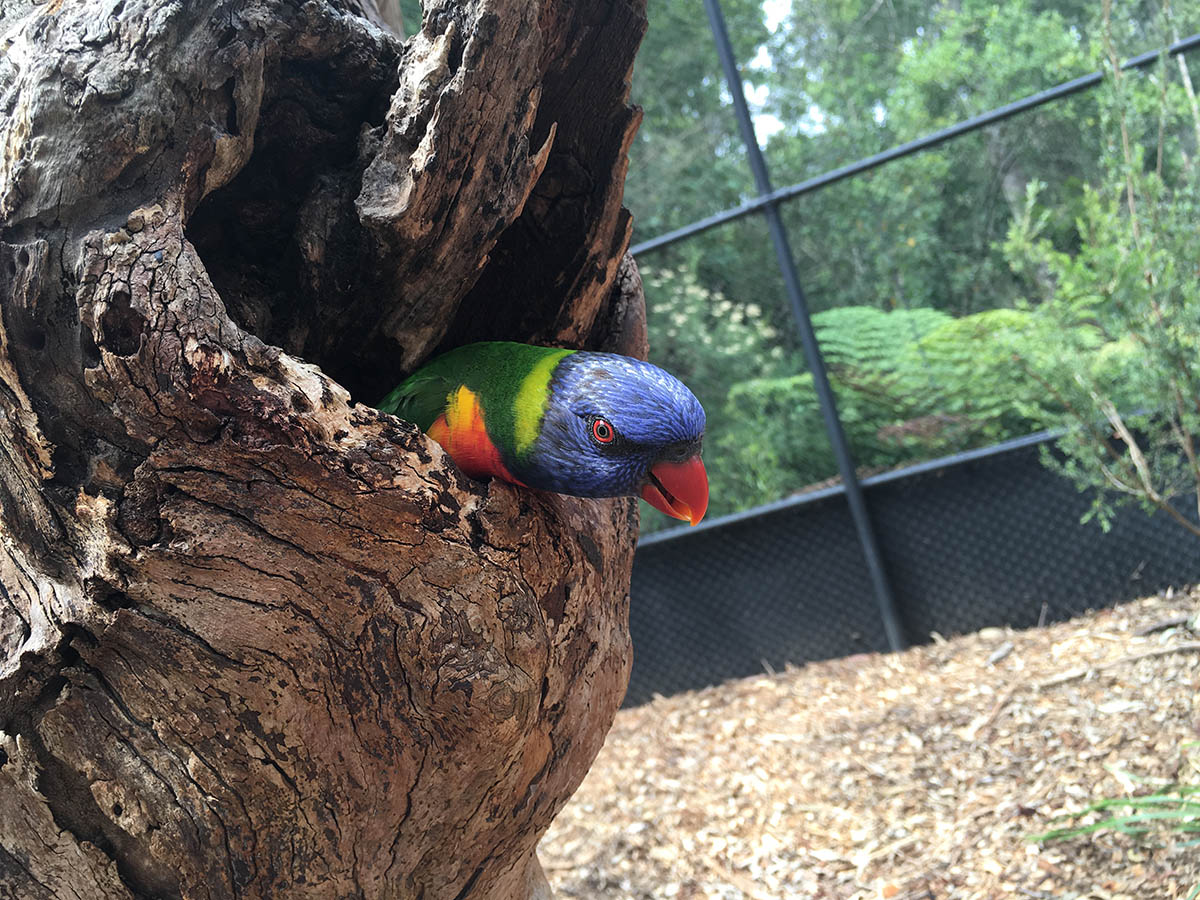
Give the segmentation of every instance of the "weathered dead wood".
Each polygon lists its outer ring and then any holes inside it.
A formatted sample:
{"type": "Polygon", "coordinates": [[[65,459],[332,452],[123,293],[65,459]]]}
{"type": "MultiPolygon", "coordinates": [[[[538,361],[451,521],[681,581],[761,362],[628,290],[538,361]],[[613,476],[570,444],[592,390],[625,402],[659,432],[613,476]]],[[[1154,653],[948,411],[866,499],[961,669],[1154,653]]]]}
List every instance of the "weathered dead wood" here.
{"type": "Polygon", "coordinates": [[[636,115],[627,105],[627,73],[644,24],[640,0],[428,2],[423,32],[404,44],[378,22],[376,2],[106,2],[0,6],[0,512],[0,897],[154,898],[309,897],[520,898],[545,895],[535,844],[597,753],[628,680],[627,590],[637,512],[632,501],[583,501],[466,480],[423,434],[368,404],[440,343],[474,335],[549,340],[644,353],[644,313],[619,192],[636,115]]]}

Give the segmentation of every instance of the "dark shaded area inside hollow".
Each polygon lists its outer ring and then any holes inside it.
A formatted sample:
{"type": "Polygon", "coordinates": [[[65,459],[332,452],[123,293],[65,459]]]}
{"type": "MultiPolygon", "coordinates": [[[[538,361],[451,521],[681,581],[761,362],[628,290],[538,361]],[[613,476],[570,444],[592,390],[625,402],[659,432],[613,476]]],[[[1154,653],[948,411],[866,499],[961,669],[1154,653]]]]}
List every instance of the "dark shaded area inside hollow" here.
{"type": "MultiPolygon", "coordinates": [[[[532,153],[558,128],[544,170],[516,221],[506,222],[500,209],[475,209],[477,250],[488,263],[460,282],[432,284],[422,269],[429,261],[418,251],[399,269],[392,263],[397,237],[378,233],[360,219],[356,204],[399,77],[400,44],[392,44],[393,54],[373,55],[357,50],[319,59],[282,59],[267,67],[261,114],[254,128],[252,155],[231,181],[204,197],[191,213],[185,227],[232,319],[264,341],[317,365],[346,388],[356,401],[373,406],[407,374],[400,344],[384,330],[390,309],[406,307],[432,310],[443,325],[428,347],[429,355],[476,340],[509,340],[584,346],[603,339],[593,328],[594,306],[575,329],[577,296],[612,277],[597,260],[620,258],[628,226],[628,212],[606,210],[608,175],[621,154],[633,112],[622,106],[606,116],[585,115],[568,85],[595,80],[597,110],[622,96],[628,66],[620,61],[597,63],[587,54],[575,54],[545,73],[546,86],[527,137],[532,153]],[[599,241],[595,223],[617,215],[617,231],[599,241]]],[[[232,92],[225,132],[243,128],[232,92]]],[[[622,8],[632,34],[645,25],[638,10],[622,8]]]]}
{"type": "MultiPolygon", "coordinates": [[[[367,159],[359,151],[360,141],[382,126],[389,99],[396,86],[395,58],[366,67],[361,59],[344,58],[311,62],[283,61],[269,78],[263,108],[254,136],[254,151],[244,168],[228,183],[205,197],[191,214],[186,229],[233,320],[260,339],[314,363],[349,390],[357,401],[373,405],[407,373],[397,364],[398,345],[379,329],[384,303],[402,302],[381,279],[376,262],[381,251],[354,209],[367,159]]],[[[444,350],[470,339],[527,339],[528,310],[513,311],[476,294],[447,327],[451,333],[439,349],[444,350]],[[463,323],[472,325],[469,338],[463,323]]]]}
{"type": "MultiPolygon", "coordinates": [[[[374,58],[350,54],[323,60],[283,60],[269,73],[251,157],[232,180],[203,198],[187,220],[186,231],[233,320],[262,340],[315,364],[348,389],[356,401],[373,405],[407,374],[399,362],[399,345],[379,328],[388,307],[408,300],[379,263],[386,250],[360,220],[355,206],[374,133],[383,128],[389,100],[397,84],[396,57],[374,58]]],[[[562,298],[545,294],[535,303],[529,292],[470,292],[446,323],[447,334],[433,353],[477,339],[529,340],[558,314],[562,298]]],[[[514,225],[517,249],[511,236],[484,271],[490,283],[512,281],[504,272],[545,265],[530,260],[532,243],[540,243],[539,253],[559,257],[555,244],[514,225]]]]}
{"type": "Polygon", "coordinates": [[[361,130],[381,126],[397,79],[396,57],[373,59],[349,56],[315,61],[283,60],[267,79],[262,111],[254,134],[254,150],[245,166],[230,182],[207,195],[191,214],[185,229],[234,321],[263,340],[315,363],[364,402],[373,403],[382,383],[395,379],[387,370],[386,347],[378,347],[374,358],[364,359],[362,335],[379,319],[379,311],[355,295],[360,269],[369,263],[364,250],[366,240],[353,208],[364,165],[357,150],[361,130]]]}

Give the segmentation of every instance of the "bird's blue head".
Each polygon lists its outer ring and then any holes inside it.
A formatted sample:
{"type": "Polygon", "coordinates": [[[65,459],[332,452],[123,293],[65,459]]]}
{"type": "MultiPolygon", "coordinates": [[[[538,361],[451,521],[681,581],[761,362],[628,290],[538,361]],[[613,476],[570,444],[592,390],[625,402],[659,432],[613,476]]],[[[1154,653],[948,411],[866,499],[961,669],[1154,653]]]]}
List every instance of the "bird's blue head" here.
{"type": "Polygon", "coordinates": [[[615,354],[581,351],[564,357],[552,373],[549,399],[539,436],[521,462],[518,477],[531,487],[588,497],[605,497],[641,494],[653,506],[674,517],[697,523],[707,507],[708,485],[700,454],[706,416],[700,402],[682,382],[655,365],[615,354]]]}

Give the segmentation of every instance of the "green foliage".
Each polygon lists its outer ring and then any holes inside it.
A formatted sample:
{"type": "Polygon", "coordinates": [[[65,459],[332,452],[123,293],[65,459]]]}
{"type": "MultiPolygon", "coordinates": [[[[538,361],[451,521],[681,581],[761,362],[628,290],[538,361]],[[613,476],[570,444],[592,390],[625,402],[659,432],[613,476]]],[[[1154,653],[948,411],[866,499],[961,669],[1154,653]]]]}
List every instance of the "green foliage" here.
{"type": "MultiPolygon", "coordinates": [[[[1075,821],[1100,813],[1104,816],[1091,823],[1058,827],[1032,837],[1036,842],[1051,842],[1072,839],[1104,831],[1109,831],[1141,838],[1160,830],[1177,833],[1188,836],[1200,833],[1200,786],[1179,785],[1158,793],[1133,797],[1111,798],[1095,802],[1079,812],[1061,817],[1059,821],[1075,821]]],[[[1186,840],[1184,846],[1200,845],[1200,837],[1186,840]]]]}
{"type": "MultiPolygon", "coordinates": [[[[872,12],[868,4],[794,4],[791,28],[776,36],[770,47],[782,64],[775,69],[769,106],[787,124],[767,149],[778,176],[793,182],[924,134],[1094,68],[1081,10],[1046,10],[1028,0],[1010,0],[1002,5],[969,1],[952,5],[902,4],[872,12]]],[[[959,314],[1012,305],[1027,288],[1010,270],[998,248],[1027,181],[1036,174],[1054,186],[1065,212],[1056,223],[1064,231],[1070,227],[1070,204],[1098,157],[1093,98],[1085,95],[1031,113],[806,197],[786,209],[814,309],[854,304],[930,306],[959,314]]]]}
{"type": "MultiPolygon", "coordinates": [[[[883,311],[859,305],[826,311],[813,316],[844,426],[859,464],[868,469],[886,468],[1036,430],[1064,410],[1014,359],[1033,359],[1066,367],[1089,364],[1090,357],[1065,358],[1057,330],[1028,310],[991,310],[958,319],[932,309],[883,311]]],[[[836,469],[810,373],[778,343],[778,334],[756,304],[737,304],[702,287],[687,270],[661,272],[646,269],[654,360],[680,374],[694,389],[708,411],[707,453],[714,515],[785,496],[829,477],[836,469]]],[[[1079,345],[1095,355],[1103,378],[1137,365],[1133,353],[1093,330],[1079,345]]],[[[648,518],[650,531],[667,523],[648,518]]]]}
{"type": "MultiPolygon", "coordinates": [[[[1015,355],[1048,360],[1057,356],[1057,333],[1044,329],[1030,312],[1019,310],[986,311],[956,320],[938,310],[898,310],[887,313],[868,307],[849,307],[817,314],[813,320],[827,360],[841,420],[860,466],[873,470],[940,455],[1035,430],[1059,409],[1013,361],[1015,355]]],[[[835,468],[809,374],[741,381],[729,390],[727,405],[743,417],[742,427],[716,440],[720,453],[736,461],[737,490],[752,492],[759,503],[827,477],[835,468]]]]}
{"type": "Polygon", "coordinates": [[[761,305],[754,302],[735,302],[719,292],[704,287],[690,268],[660,269],[646,265],[641,270],[647,298],[649,330],[653,336],[651,359],[681,377],[703,400],[722,396],[729,383],[791,370],[779,343],[779,332],[767,318],[761,305]]]}
{"type": "MultiPolygon", "coordinates": [[[[1200,120],[1175,60],[1142,73],[1128,73],[1101,92],[1086,92],[787,203],[782,209],[847,433],[859,466],[874,470],[1085,419],[1097,434],[1113,430],[1092,394],[1121,411],[1161,410],[1196,397],[1183,366],[1197,348],[1195,159],[1200,151],[1200,120]],[[1134,179],[1135,213],[1128,212],[1128,178],[1134,179]]],[[[1114,46],[1126,57],[1200,29],[1200,6],[1170,10],[1156,1],[1122,4],[1107,23],[1096,0],[962,0],[954,4],[792,1],[787,19],[769,34],[758,0],[723,0],[737,55],[758,110],[777,121],[765,147],[776,185],[801,180],[1110,63],[1114,46]]],[[[837,472],[764,226],[756,215],[639,259],[647,277],[653,357],[695,387],[709,414],[707,449],[714,515],[787,496],[837,472]]],[[[634,94],[647,113],[633,149],[626,199],[640,240],[747,199],[753,189],[706,24],[692,0],[650,0],[650,30],[634,74],[634,94]]],[[[1177,464],[1196,425],[1186,401],[1183,414],[1121,420],[1155,437],[1142,448],[1158,497],[1188,489],[1188,469],[1177,464]]],[[[1082,485],[1096,485],[1102,457],[1086,454],[1084,428],[1065,439],[1063,468],[1082,485]]],[[[1140,480],[1130,462],[1105,466],[1125,482],[1140,480]]]]}
{"type": "MultiPolygon", "coordinates": [[[[754,189],[734,119],[730,116],[722,73],[702,7],[694,0],[650,0],[647,11],[649,25],[633,71],[633,95],[644,111],[644,122],[630,150],[631,163],[626,183],[626,204],[634,213],[640,238],[677,227],[738,202],[754,189]]],[[[740,63],[747,64],[766,37],[761,0],[724,0],[722,6],[740,63]]]]}
{"type": "Polygon", "coordinates": [[[398,0],[405,32],[406,35],[410,35],[419,30],[421,26],[423,9],[420,0],[398,0]]]}
{"type": "MultiPolygon", "coordinates": [[[[1056,819],[1057,826],[1045,832],[1030,836],[1029,840],[1042,844],[1078,840],[1107,832],[1125,835],[1138,842],[1158,844],[1169,842],[1181,849],[1200,846],[1200,784],[1194,780],[1200,769],[1200,761],[1196,754],[1198,742],[1184,744],[1191,779],[1172,783],[1159,782],[1150,793],[1136,796],[1106,798],[1093,803],[1078,812],[1066,814],[1056,819]]],[[[1150,780],[1119,771],[1122,781],[1150,785],[1150,780]]],[[[1200,884],[1196,884],[1187,895],[1189,900],[1200,897],[1200,884]]]]}
{"type": "Polygon", "coordinates": [[[827,366],[834,372],[841,372],[849,379],[856,373],[870,374],[884,378],[902,368],[911,345],[951,321],[948,315],[938,310],[923,308],[885,312],[874,307],[848,306],[819,313],[813,318],[827,366]]]}
{"type": "MultiPolygon", "coordinates": [[[[740,203],[754,194],[754,183],[737,127],[706,17],[698,0],[649,0],[647,12],[649,25],[634,67],[632,96],[643,108],[643,122],[630,149],[630,163],[623,201],[634,215],[635,241],[652,237],[740,203]]],[[[683,266],[694,272],[701,283],[714,291],[761,304],[779,325],[786,305],[764,226],[757,217],[705,235],[642,261],[662,271],[683,266]]],[[[752,81],[759,76],[749,65],[768,36],[761,0],[723,0],[722,7],[739,64],[752,81]]]]}
{"type": "MultiPolygon", "coordinates": [[[[1024,355],[1020,365],[1059,402],[1058,423],[1070,428],[1060,445],[1063,456],[1046,460],[1085,489],[1099,489],[1092,512],[1106,526],[1116,503],[1135,501],[1151,511],[1158,508],[1200,538],[1198,512],[1183,513],[1171,500],[1200,490],[1200,467],[1196,445],[1200,431],[1200,284],[1197,274],[1197,222],[1200,217],[1200,194],[1186,152],[1169,147],[1164,126],[1152,163],[1131,135],[1134,124],[1146,121],[1146,86],[1119,78],[1106,95],[1105,119],[1110,135],[1104,182],[1084,191],[1078,223],[1079,247],[1073,252],[1058,250],[1039,231],[1047,216],[1039,208],[1039,185],[1030,185],[1024,213],[1015,220],[1004,248],[1015,268],[1043,270],[1049,287],[1036,313],[1048,328],[1058,329],[1070,364],[1053,366],[1024,355]],[[1086,340],[1097,333],[1106,337],[1106,344],[1086,340]]],[[[1149,117],[1165,123],[1170,113],[1168,91],[1157,92],[1158,112],[1149,117]]],[[[1200,134],[1199,114],[1193,123],[1200,134]]]]}

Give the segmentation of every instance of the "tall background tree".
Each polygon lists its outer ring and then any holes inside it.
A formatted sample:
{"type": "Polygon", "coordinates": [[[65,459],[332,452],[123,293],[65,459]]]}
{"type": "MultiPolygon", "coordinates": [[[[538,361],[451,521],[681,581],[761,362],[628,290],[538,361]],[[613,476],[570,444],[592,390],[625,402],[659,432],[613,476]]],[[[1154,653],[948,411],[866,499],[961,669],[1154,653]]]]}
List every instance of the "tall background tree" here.
{"type": "Polygon", "coordinates": [[[622,262],[631,224],[620,204],[627,151],[639,117],[626,101],[628,72],[646,20],[638,0],[432,0],[420,31],[405,43],[391,28],[412,3],[99,1],[0,4],[0,415],[0,896],[40,898],[530,897],[545,892],[534,846],[597,752],[628,679],[627,588],[637,518],[632,500],[582,501],[467,481],[416,428],[374,410],[373,401],[438,347],[484,336],[644,352],[644,317],[637,271],[622,262]]]}

